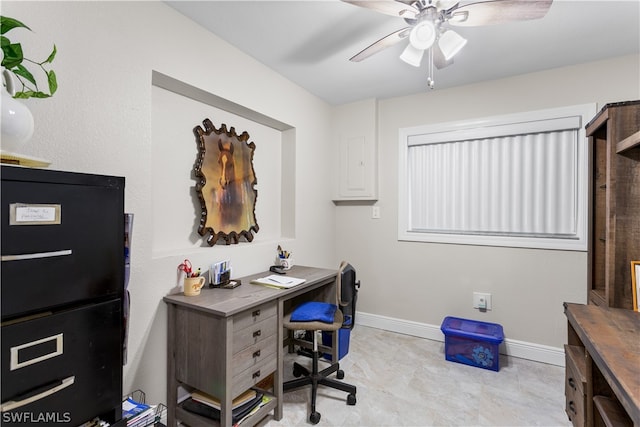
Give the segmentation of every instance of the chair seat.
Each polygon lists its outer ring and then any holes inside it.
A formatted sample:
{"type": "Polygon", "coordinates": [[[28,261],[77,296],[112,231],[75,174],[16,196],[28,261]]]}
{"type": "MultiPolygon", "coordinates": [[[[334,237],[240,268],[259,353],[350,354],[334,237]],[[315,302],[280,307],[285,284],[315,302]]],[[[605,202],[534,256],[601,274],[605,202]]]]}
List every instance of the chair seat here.
{"type": "Polygon", "coordinates": [[[338,308],[334,315],[334,319],[333,323],[328,323],[316,321],[301,322],[297,321],[290,321],[291,313],[287,314],[284,318],[284,327],[291,330],[330,331],[336,331],[342,327],[344,320],[343,314],[338,308]]]}

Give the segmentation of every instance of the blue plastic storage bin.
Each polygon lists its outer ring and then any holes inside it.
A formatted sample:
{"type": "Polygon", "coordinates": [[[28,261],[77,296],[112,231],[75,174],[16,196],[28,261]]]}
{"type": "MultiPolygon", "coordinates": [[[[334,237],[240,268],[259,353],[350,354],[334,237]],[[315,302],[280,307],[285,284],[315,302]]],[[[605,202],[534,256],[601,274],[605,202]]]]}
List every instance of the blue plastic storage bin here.
{"type": "MultiPolygon", "coordinates": [[[[338,335],[338,356],[340,361],[348,352],[349,348],[350,335],[351,329],[347,328],[342,328],[337,331],[338,335]]],[[[331,346],[332,342],[332,332],[322,332],[322,344],[326,346],[331,346]]],[[[345,319],[344,325],[351,325],[351,316],[346,316],[345,319]]],[[[332,355],[324,352],[323,357],[331,362],[332,359],[332,355]]]]}
{"type": "Polygon", "coordinates": [[[497,324],[453,317],[446,317],[441,325],[441,329],[445,336],[445,354],[446,360],[461,363],[472,366],[497,371],[499,371],[499,345],[504,341],[504,333],[501,325],[497,324]]]}

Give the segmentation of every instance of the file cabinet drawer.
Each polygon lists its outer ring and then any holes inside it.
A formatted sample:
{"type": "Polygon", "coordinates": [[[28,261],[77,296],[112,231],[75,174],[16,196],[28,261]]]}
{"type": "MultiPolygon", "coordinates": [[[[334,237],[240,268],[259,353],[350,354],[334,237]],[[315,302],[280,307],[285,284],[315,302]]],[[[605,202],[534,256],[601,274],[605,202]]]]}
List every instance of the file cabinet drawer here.
{"type": "Polygon", "coordinates": [[[1,244],[2,262],[1,275],[2,291],[1,310],[3,319],[40,311],[44,308],[57,307],[89,299],[120,295],[123,286],[124,242],[124,178],[89,175],[55,171],[14,168],[3,168],[1,195],[1,244]]]}
{"type": "Polygon", "coordinates": [[[112,300],[17,323],[6,325],[1,328],[1,393],[3,425],[12,425],[12,421],[24,421],[26,414],[32,417],[47,416],[62,420],[70,425],[78,425],[98,415],[120,408],[122,382],[121,375],[122,352],[121,341],[121,300],[112,300]]]}

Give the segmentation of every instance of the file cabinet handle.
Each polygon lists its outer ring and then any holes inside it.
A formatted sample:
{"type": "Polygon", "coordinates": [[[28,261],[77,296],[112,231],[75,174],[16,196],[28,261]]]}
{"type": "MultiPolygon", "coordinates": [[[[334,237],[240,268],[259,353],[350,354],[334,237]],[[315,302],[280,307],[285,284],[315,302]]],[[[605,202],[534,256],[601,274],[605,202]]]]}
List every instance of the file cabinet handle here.
{"type": "Polygon", "coordinates": [[[576,390],[576,387],[574,379],[571,376],[568,380],[568,383],[573,390],[576,390]]]}
{"type": "Polygon", "coordinates": [[[260,377],[261,373],[259,369],[258,371],[254,372],[252,376],[254,379],[260,377]]]}
{"type": "Polygon", "coordinates": [[[253,317],[257,317],[260,316],[260,310],[258,309],[254,311],[253,310],[252,315],[253,317]]]}
{"type": "Polygon", "coordinates": [[[256,358],[260,356],[261,352],[262,351],[258,350],[253,353],[253,358],[256,358]]]}
{"type": "Polygon", "coordinates": [[[1,255],[1,261],[16,261],[25,260],[46,258],[50,258],[59,256],[63,256],[72,255],[72,249],[63,250],[47,252],[33,253],[24,254],[8,255],[1,255]]]}
{"type": "Polygon", "coordinates": [[[569,404],[569,409],[575,414],[577,413],[575,407],[575,403],[572,401],[570,401],[569,404]]]}
{"type": "Polygon", "coordinates": [[[74,384],[75,380],[75,376],[71,376],[58,382],[52,387],[37,394],[30,396],[24,398],[24,399],[16,401],[12,400],[2,403],[0,407],[0,412],[9,411],[23,406],[42,399],[66,388],[74,384]]]}
{"type": "Polygon", "coordinates": [[[63,354],[64,340],[64,334],[60,333],[52,336],[36,340],[16,346],[10,348],[10,371],[22,368],[63,354]],[[19,356],[21,351],[27,349],[39,346],[50,342],[54,344],[55,348],[54,350],[46,354],[26,360],[21,361],[19,356]]]}

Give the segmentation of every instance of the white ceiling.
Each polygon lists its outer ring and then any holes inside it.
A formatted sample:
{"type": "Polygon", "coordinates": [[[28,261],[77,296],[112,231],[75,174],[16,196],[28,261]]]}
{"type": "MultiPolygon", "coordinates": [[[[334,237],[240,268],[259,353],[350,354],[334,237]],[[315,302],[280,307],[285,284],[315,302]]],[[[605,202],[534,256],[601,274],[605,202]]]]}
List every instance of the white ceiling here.
{"type": "MultiPolygon", "coordinates": [[[[287,1],[167,1],[170,6],[269,67],[331,104],[337,105],[368,98],[386,98],[428,91],[426,60],[419,69],[406,64],[398,58],[407,42],[401,42],[359,63],[351,63],[348,59],[383,36],[406,26],[404,20],[335,0],[291,0],[287,1]]],[[[435,90],[629,54],[640,54],[640,0],[611,1],[607,0],[555,0],[544,19],[478,27],[456,27],[455,31],[470,40],[451,65],[435,72],[435,90]]],[[[594,81],[594,85],[607,84],[603,81],[594,81]]]]}

